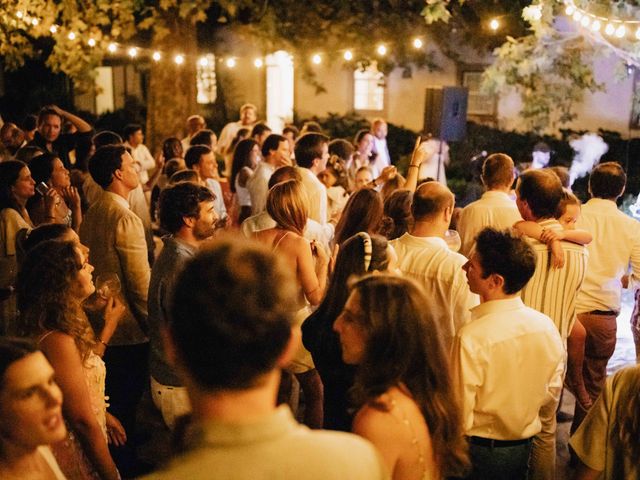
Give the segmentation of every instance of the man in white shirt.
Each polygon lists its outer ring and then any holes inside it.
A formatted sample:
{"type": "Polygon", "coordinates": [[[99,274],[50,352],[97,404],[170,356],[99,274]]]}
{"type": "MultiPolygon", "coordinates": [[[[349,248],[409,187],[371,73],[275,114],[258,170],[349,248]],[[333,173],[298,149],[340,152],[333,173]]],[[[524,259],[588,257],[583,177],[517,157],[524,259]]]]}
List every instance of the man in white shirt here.
{"type": "Polygon", "coordinates": [[[469,439],[473,470],[470,479],[526,479],[532,438],[545,427],[540,418],[543,406],[557,404],[561,389],[564,366],[564,346],[556,328],[549,317],[523,304],[519,292],[532,276],[536,267],[535,254],[525,241],[505,232],[487,228],[478,234],[475,252],[464,267],[471,291],[479,295],[481,304],[472,309],[472,321],[460,329],[453,345],[453,378],[463,396],[463,419],[465,432],[469,439]]]}
{"type": "MultiPolygon", "coordinates": [[[[331,223],[327,223],[323,225],[308,217],[303,236],[311,241],[317,241],[330,250],[330,243],[334,236],[335,226],[331,223]]],[[[267,211],[263,211],[244,220],[241,226],[241,229],[246,238],[251,238],[254,232],[276,227],[276,223],[271,217],[267,211]]],[[[268,187],[269,190],[276,184],[292,179],[302,183],[301,169],[293,166],[285,166],[279,168],[274,172],[269,180],[268,187]]]]}
{"type": "Polygon", "coordinates": [[[251,198],[252,214],[255,215],[265,210],[268,191],[268,183],[271,176],[278,167],[292,165],[290,148],[288,140],[283,135],[271,134],[265,140],[261,150],[263,160],[258,165],[252,176],[247,181],[247,187],[251,198]]]}
{"type": "Polygon", "coordinates": [[[217,174],[217,163],[212,149],[205,145],[194,145],[188,149],[185,155],[185,163],[186,167],[193,170],[197,173],[202,185],[206,186],[215,195],[214,208],[218,216],[221,220],[227,218],[227,213],[220,183],[216,180],[217,174]]]}
{"type": "Polygon", "coordinates": [[[388,126],[386,122],[383,118],[377,117],[372,122],[371,131],[373,135],[373,142],[372,153],[376,154],[375,159],[370,165],[377,171],[380,172],[386,167],[391,165],[391,161],[386,138],[388,133],[388,126]]]}
{"type": "Polygon", "coordinates": [[[186,124],[187,128],[187,135],[181,140],[181,144],[184,152],[191,146],[190,143],[191,139],[195,134],[201,130],[206,128],[206,124],[205,120],[202,116],[198,115],[191,115],[187,120],[186,124]]]}
{"type": "Polygon", "coordinates": [[[468,261],[465,257],[449,249],[444,239],[445,234],[449,226],[454,206],[454,196],[447,187],[436,182],[428,182],[423,184],[415,191],[411,207],[414,223],[411,233],[406,233],[399,238],[389,242],[395,249],[398,257],[398,268],[402,273],[415,279],[423,286],[431,302],[428,306],[429,310],[441,327],[444,335],[445,348],[449,348],[456,333],[470,318],[470,309],[478,304],[478,297],[470,291],[462,267],[468,261]]]}
{"type": "Polygon", "coordinates": [[[476,235],[486,227],[492,227],[500,230],[511,228],[521,217],[515,202],[509,195],[515,176],[515,172],[513,160],[507,154],[497,153],[487,157],[483,164],[481,178],[486,190],[480,199],[468,205],[462,210],[457,223],[457,229],[461,239],[460,253],[469,257],[475,242],[476,235]]]}
{"type": "Polygon", "coordinates": [[[223,156],[227,154],[230,146],[238,131],[242,128],[252,129],[257,120],[257,109],[255,105],[247,103],[241,106],[240,111],[240,120],[235,122],[231,122],[226,125],[221,132],[218,140],[217,151],[223,156]]]}
{"type": "Polygon", "coordinates": [[[134,160],[140,183],[144,185],[149,181],[149,171],[157,167],[154,159],[148,148],[143,143],[144,139],[144,135],[142,131],[142,126],[138,124],[130,124],[125,127],[123,134],[125,140],[124,145],[131,149],[131,154],[134,160]]]}
{"type": "Polygon", "coordinates": [[[305,480],[318,479],[382,480],[389,477],[380,456],[369,442],[355,435],[338,432],[311,430],[297,423],[287,405],[275,406],[282,369],[288,365],[300,345],[301,333],[290,307],[299,287],[286,263],[266,247],[226,238],[203,251],[186,265],[176,284],[168,336],[172,351],[182,369],[193,408],[192,435],[186,452],[179,456],[162,471],[153,474],[146,479],[247,479],[268,478],[305,480]]]}
{"type": "MultiPolygon", "coordinates": [[[[577,227],[589,231],[593,236],[593,241],[588,245],[589,263],[585,279],[577,298],[576,307],[579,321],[583,324],[587,333],[583,371],[584,383],[590,398],[594,403],[600,392],[606,379],[606,366],[615,349],[617,324],[616,318],[620,311],[622,286],[621,279],[631,265],[630,287],[640,280],[640,222],[618,210],[616,202],[624,192],[626,183],[626,175],[620,164],[613,162],[607,162],[596,166],[589,177],[589,191],[592,198],[582,206],[581,216],[577,223],[577,227]]],[[[586,412],[576,412],[572,429],[577,428],[586,412]]]]}
{"type": "Polygon", "coordinates": [[[324,171],[329,158],[328,147],[329,138],[324,135],[317,133],[308,133],[297,139],[295,146],[295,156],[302,178],[302,182],[308,197],[309,217],[310,218],[321,224],[326,224],[328,220],[327,215],[327,206],[328,200],[326,187],[320,181],[317,176],[320,172],[324,171]]]}
{"type": "MultiPolygon", "coordinates": [[[[531,246],[536,254],[536,267],[534,275],[521,292],[521,296],[524,304],[550,317],[556,326],[564,345],[575,320],[576,297],[584,278],[587,266],[588,254],[584,246],[564,241],[560,242],[564,258],[564,266],[560,268],[552,268],[549,247],[545,244],[529,238],[531,246]]],[[[562,186],[557,175],[548,169],[526,171],[520,176],[516,187],[517,205],[523,220],[536,222],[544,229],[562,231],[562,225],[554,218],[563,193],[562,186]]],[[[542,479],[546,480],[555,478],[555,466],[556,452],[555,445],[556,415],[557,401],[555,405],[546,404],[541,413],[543,428],[534,440],[531,456],[531,466],[530,479],[535,480],[542,479]]]]}

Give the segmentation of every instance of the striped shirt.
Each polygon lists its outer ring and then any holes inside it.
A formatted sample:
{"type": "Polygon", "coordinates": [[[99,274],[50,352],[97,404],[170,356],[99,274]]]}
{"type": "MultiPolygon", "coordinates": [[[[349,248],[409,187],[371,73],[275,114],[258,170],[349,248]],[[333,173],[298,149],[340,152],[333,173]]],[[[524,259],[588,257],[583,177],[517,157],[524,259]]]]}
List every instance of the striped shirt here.
{"type": "MultiPolygon", "coordinates": [[[[587,267],[588,253],[584,246],[565,241],[561,242],[564,253],[565,263],[563,268],[552,268],[551,263],[551,253],[547,245],[536,240],[529,238],[529,242],[536,254],[536,268],[534,274],[521,293],[521,298],[526,305],[539,311],[550,317],[558,329],[561,337],[565,343],[576,319],[576,297],[584,279],[587,267]]],[[[541,227],[554,230],[562,230],[560,223],[554,219],[545,219],[537,222],[541,227]]]]}

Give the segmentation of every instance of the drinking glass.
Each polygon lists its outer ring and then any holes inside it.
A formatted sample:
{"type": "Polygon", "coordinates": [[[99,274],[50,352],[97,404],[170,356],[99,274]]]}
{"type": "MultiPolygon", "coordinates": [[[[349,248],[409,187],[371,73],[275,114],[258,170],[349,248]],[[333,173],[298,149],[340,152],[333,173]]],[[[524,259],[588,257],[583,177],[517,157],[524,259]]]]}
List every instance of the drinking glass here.
{"type": "Polygon", "coordinates": [[[121,290],[121,283],[119,278],[116,273],[105,273],[97,276],[95,284],[96,288],[96,293],[103,299],[108,299],[119,294],[121,290]]]}

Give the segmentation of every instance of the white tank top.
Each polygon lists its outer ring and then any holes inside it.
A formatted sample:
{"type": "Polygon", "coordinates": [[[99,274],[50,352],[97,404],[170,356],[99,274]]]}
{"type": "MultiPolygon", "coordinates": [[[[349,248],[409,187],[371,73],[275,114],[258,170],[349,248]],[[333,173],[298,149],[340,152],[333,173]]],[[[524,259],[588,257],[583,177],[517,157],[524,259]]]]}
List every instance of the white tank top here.
{"type": "Polygon", "coordinates": [[[251,206],[251,199],[250,194],[248,188],[240,186],[238,181],[239,179],[239,174],[235,179],[235,186],[238,203],[241,207],[246,206],[251,206]]]}

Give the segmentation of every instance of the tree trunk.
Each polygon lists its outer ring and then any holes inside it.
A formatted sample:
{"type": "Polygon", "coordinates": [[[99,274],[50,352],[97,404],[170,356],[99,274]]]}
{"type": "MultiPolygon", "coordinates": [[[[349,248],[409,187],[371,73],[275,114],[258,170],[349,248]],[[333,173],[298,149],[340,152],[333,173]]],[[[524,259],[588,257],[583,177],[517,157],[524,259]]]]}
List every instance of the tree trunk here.
{"type": "Polygon", "coordinates": [[[158,63],[152,60],[151,64],[147,108],[146,143],[153,151],[160,148],[162,141],[168,137],[175,136],[179,138],[184,137],[186,118],[190,115],[198,113],[196,101],[196,72],[197,50],[196,28],[189,21],[179,17],[177,10],[173,9],[165,14],[165,21],[170,33],[162,38],[156,34],[152,43],[152,49],[162,52],[162,58],[158,63]],[[173,60],[178,53],[184,56],[184,61],[180,66],[173,60]]]}

